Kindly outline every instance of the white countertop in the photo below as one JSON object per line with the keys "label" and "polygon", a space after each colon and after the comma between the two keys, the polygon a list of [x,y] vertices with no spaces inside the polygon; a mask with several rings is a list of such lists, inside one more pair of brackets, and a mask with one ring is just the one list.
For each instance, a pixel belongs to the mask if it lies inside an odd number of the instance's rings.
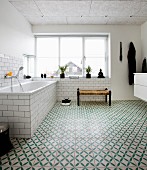
{"label": "white countertop", "polygon": [[147,75],[147,73],[134,73],[132,74],[143,75]]}

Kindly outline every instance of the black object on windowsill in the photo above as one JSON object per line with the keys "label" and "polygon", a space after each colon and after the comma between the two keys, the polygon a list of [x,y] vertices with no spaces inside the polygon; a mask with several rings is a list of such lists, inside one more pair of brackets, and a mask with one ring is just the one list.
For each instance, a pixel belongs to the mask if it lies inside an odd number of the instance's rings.
{"label": "black object on windowsill", "polygon": [[43,78],[43,74],[41,74],[41,78]]}
{"label": "black object on windowsill", "polygon": [[44,74],[44,78],[46,78],[46,74]]}
{"label": "black object on windowsill", "polygon": [[26,79],[30,79],[32,77],[28,75],[27,74]]}
{"label": "black object on windowsill", "polygon": [[98,74],[98,78],[105,78],[103,75],[102,69],[100,69],[100,72]]}

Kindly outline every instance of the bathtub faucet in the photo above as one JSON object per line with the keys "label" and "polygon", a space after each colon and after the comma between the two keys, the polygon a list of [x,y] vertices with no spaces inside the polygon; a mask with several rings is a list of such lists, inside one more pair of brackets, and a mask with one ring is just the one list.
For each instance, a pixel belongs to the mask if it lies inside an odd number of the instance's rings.
{"label": "bathtub faucet", "polygon": [[21,66],[18,71],[16,75],[8,77],[11,79],[11,89],[12,87],[12,79],[15,78],[16,78],[19,84],[22,89],[23,90],[22,86],[19,80],[19,73],[22,69],[23,71],[23,67]]}

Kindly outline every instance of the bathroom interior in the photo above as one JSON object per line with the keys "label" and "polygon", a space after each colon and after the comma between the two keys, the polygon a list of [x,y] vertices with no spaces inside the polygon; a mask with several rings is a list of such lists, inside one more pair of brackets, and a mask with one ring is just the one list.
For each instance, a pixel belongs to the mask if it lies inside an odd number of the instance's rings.
{"label": "bathroom interior", "polygon": [[[29,0],[1,0],[0,3],[0,169],[25,169],[36,169],[40,170],[47,169],[53,169],[57,170],[64,169],[86,170],[122,169],[120,170],[132,169],[147,170],[147,136],[146,132],[147,124],[147,0],[141,0],[136,1],[126,0],[121,1],[115,0],[98,1],[96,0]],[[4,141],[4,130],[7,130],[8,139],[11,146],[10,148]],[[78,105],[78,96],[77,89],[81,90]],[[82,89],[85,93],[82,96]]]}

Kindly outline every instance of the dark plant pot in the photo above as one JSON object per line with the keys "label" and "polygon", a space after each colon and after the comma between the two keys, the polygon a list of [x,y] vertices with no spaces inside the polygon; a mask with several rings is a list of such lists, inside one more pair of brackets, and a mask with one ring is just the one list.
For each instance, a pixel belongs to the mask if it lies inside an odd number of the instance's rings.
{"label": "dark plant pot", "polygon": [[63,72],[61,75],[60,73],[60,78],[65,78],[65,74]]}
{"label": "dark plant pot", "polygon": [[86,78],[91,78],[91,74],[86,74]]}

